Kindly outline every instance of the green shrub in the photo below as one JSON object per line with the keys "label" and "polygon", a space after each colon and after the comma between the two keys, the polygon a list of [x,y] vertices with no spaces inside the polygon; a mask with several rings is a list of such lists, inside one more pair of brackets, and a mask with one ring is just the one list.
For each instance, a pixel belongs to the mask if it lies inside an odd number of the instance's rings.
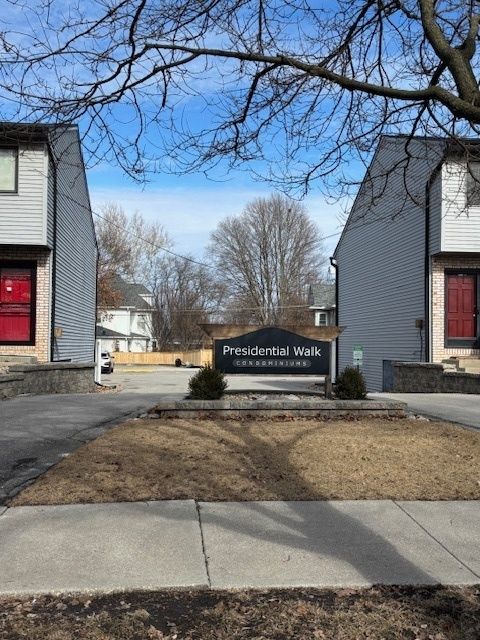
{"label": "green shrub", "polygon": [[335,394],[338,399],[359,400],[365,399],[367,391],[364,377],[361,371],[355,367],[351,366],[346,366],[336,379],[335,390]]}
{"label": "green shrub", "polygon": [[223,396],[224,392],[227,387],[227,383],[223,372],[213,369],[210,365],[206,365],[199,370],[189,381],[190,398],[195,399],[214,400],[219,399]]}

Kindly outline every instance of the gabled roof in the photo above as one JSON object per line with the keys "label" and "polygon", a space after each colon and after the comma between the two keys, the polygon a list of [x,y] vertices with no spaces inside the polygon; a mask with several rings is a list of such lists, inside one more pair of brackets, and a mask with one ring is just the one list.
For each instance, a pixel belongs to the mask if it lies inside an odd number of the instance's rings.
{"label": "gabled roof", "polygon": [[115,276],[112,280],[111,286],[113,291],[119,294],[119,300],[118,307],[132,307],[136,309],[145,310],[152,309],[152,306],[145,301],[141,296],[144,295],[153,295],[143,284],[133,283],[129,283],[119,276]]}
{"label": "gabled roof", "polygon": [[151,291],[150,291],[142,284],[131,284],[130,287],[135,287],[135,290],[138,295],[149,295],[149,296],[153,295]]}
{"label": "gabled roof", "polygon": [[[446,157],[453,154],[453,150],[462,147],[466,144],[475,144],[475,139],[466,139],[460,140],[455,143],[441,137],[415,136],[411,136],[407,134],[399,134],[397,135],[382,135],[380,138],[362,182],[360,185],[350,210],[348,217],[336,246],[332,257],[336,258],[340,246],[346,233],[352,224],[356,222],[354,216],[358,203],[368,181],[371,176],[371,170],[377,159],[382,148],[386,142],[393,142],[398,143],[400,150],[402,141],[404,144],[403,148],[413,142],[419,142],[434,153],[437,153],[441,164]],[[364,221],[358,221],[358,225],[361,226],[368,223]],[[432,168],[432,172],[436,169]]]}
{"label": "gabled roof", "polygon": [[47,142],[50,134],[55,132],[59,132],[72,129],[76,131],[78,137],[78,125],[71,123],[59,124],[37,123],[28,123],[0,121],[0,140],[12,143],[24,142],[29,143],[38,143]]}
{"label": "gabled roof", "polygon": [[329,283],[317,283],[310,286],[308,298],[308,302],[311,307],[326,308],[332,308],[336,306],[335,293],[335,284]]}
{"label": "gabled roof", "polygon": [[131,338],[149,340],[148,336],[143,335],[136,333],[132,333],[129,335],[124,334],[102,326],[100,325],[96,325],[96,337],[98,338],[102,337],[107,338],[111,338],[115,339],[118,338],[122,338],[133,339]]}
{"label": "gabled roof", "polygon": [[[78,146],[78,151],[80,158],[79,170],[83,175],[84,185],[88,207],[82,203],[77,202],[68,195],[73,206],[77,206],[90,217],[90,223],[96,249],[98,249],[92,211],[81,141],[78,125],[74,123],[40,123],[0,121],[0,146],[33,145],[47,145],[49,152],[49,157],[57,168],[62,162],[62,157],[66,150],[65,147],[57,152],[57,143],[62,140],[65,134],[73,138],[73,144]],[[67,137],[66,146],[72,144]],[[57,181],[53,180],[54,186]]]}

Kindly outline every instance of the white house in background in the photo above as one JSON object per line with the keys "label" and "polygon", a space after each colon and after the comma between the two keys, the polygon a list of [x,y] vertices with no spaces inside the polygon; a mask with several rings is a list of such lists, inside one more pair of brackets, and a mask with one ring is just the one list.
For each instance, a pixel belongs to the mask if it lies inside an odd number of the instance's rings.
{"label": "white house in background", "polygon": [[154,346],[152,317],[153,313],[153,295],[143,284],[129,283],[120,278],[115,278],[112,288],[118,293],[119,302],[116,308],[102,309],[99,321],[96,330],[96,336],[101,342],[102,351],[141,352],[151,351]]}
{"label": "white house in background", "polygon": [[369,390],[388,390],[391,382],[392,361],[428,362],[439,363],[452,361],[478,368],[480,355],[480,141],[464,141],[454,144],[441,139],[396,137],[382,137],[358,194],[332,259],[337,268],[337,323],[346,327],[338,341],[338,363],[340,368],[353,364],[353,352],[363,350],[363,368]]}
{"label": "white house in background", "polygon": [[309,285],[308,299],[309,309],[313,312],[314,326],[331,326],[336,324],[336,311],[335,288],[335,283],[323,282]]}

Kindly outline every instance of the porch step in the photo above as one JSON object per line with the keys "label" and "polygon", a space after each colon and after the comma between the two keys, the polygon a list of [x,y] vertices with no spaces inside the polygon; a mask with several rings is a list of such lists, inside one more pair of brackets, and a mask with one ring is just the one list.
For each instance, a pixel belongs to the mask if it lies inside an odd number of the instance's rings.
{"label": "porch step", "polygon": [[467,373],[471,373],[480,374],[480,366],[477,364],[467,364],[462,366],[463,370]]}
{"label": "porch step", "polygon": [[442,361],[445,370],[455,370],[468,373],[480,374],[480,358],[472,357],[460,357],[458,358],[450,358]]}
{"label": "porch step", "polygon": [[450,358],[442,360],[441,364],[442,364],[445,371],[458,371],[459,367],[459,363],[458,358],[454,357],[450,357]]}

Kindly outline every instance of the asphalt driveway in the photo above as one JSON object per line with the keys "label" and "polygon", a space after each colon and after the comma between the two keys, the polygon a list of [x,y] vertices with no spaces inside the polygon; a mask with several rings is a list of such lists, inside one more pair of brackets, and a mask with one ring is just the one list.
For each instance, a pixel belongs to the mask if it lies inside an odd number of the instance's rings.
{"label": "asphalt driveway", "polygon": [[51,395],[20,397],[0,402],[0,504],[9,496],[14,495],[24,484],[29,482],[83,443],[100,435],[104,430],[130,416],[134,416],[154,405],[158,399],[158,394],[111,393],[107,394],[92,394],[66,395]]}

